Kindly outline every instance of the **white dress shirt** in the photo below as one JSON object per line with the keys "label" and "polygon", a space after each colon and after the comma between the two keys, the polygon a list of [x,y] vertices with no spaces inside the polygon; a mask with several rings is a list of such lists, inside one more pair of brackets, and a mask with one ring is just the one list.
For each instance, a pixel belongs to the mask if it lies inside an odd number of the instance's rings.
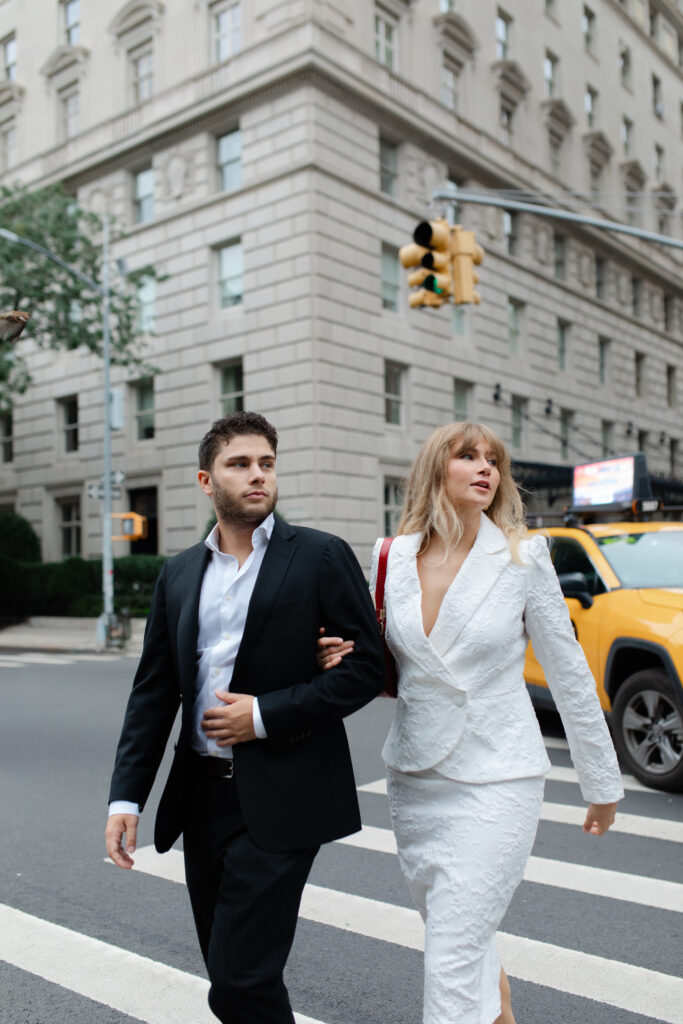
{"label": "white dress shirt", "polygon": [[[218,524],[214,527],[203,543],[213,552],[203,577],[199,603],[195,699],[193,709],[193,726],[190,740],[192,749],[200,755],[232,759],[232,747],[219,747],[216,740],[209,740],[200,726],[206,709],[225,706],[215,694],[216,690],[229,691],[235,663],[244,632],[249,604],[274,526],[274,517],[271,513],[252,533],[252,551],[240,568],[236,557],[220,550]],[[109,804],[109,814],[122,813],[139,814],[139,804],[120,800]],[[266,733],[261,717],[257,699],[253,701],[253,723],[257,738],[266,739]]]}

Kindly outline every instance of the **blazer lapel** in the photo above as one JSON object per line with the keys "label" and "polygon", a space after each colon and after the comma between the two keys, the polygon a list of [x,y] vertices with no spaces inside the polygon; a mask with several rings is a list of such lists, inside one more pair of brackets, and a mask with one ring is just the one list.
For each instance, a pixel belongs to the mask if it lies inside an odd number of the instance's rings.
{"label": "blazer lapel", "polygon": [[249,605],[242,641],[239,648],[234,669],[234,676],[236,676],[261,632],[264,623],[286,575],[297,547],[295,530],[276,517],[272,534],[257,578]]}
{"label": "blazer lapel", "polygon": [[178,658],[181,686],[190,687],[193,694],[196,669],[199,606],[203,577],[211,556],[211,550],[203,543],[196,546],[196,553],[191,559],[177,585],[183,590],[179,597],[181,604],[177,627]]}
{"label": "blazer lapel", "polygon": [[503,533],[489,518],[482,513],[480,527],[473,547],[443,599],[438,618],[429,639],[442,657],[457,640],[462,630],[471,619],[510,560],[509,546]]}

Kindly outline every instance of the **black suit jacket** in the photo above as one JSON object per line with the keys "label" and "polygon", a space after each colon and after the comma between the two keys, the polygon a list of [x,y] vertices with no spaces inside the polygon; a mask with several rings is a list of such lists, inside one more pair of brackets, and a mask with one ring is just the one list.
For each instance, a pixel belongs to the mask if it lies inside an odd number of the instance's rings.
{"label": "black suit jacket", "polygon": [[[373,699],[384,687],[383,652],[367,585],[353,552],[340,538],[308,528],[292,527],[277,518],[254,588],[230,687],[232,691],[257,695],[268,739],[234,745],[235,781],[246,826],[252,839],[262,848],[277,851],[314,846],[357,831],[361,823],[343,718]],[[202,578],[212,553],[203,542],[168,560],[160,573],[147,623],[143,651],[130,696],[116,758],[109,800],[132,800],[144,806],[162,757],[180,703],[182,707],[182,724],[173,764],[158,810],[154,841],[160,853],[170,848],[184,827],[197,652],[198,612]],[[318,627],[325,626],[328,634],[355,640],[355,651],[335,668],[320,674],[315,659]]]}

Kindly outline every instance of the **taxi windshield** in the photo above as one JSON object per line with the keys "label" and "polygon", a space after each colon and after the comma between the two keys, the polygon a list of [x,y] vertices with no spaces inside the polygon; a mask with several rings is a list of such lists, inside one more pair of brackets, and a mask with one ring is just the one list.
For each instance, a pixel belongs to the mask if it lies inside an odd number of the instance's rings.
{"label": "taxi windshield", "polygon": [[683,530],[677,531],[660,531],[618,535],[596,538],[601,551],[625,588],[683,588]]}

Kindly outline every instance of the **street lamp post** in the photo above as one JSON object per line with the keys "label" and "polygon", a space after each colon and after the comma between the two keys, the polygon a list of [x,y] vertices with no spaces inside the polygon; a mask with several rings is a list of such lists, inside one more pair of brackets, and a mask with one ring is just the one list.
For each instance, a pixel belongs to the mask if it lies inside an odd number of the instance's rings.
{"label": "street lamp post", "polygon": [[102,285],[66,262],[50,250],[7,229],[0,228],[0,237],[11,242],[22,244],[41,253],[80,280],[100,296],[102,309],[103,402],[104,406],[103,429],[102,534],[102,576],[103,612],[98,621],[98,639],[106,645],[113,616],[113,565],[111,531],[112,485],[111,472],[111,400],[110,377],[110,325],[109,220],[108,215],[103,215],[102,262]]}

